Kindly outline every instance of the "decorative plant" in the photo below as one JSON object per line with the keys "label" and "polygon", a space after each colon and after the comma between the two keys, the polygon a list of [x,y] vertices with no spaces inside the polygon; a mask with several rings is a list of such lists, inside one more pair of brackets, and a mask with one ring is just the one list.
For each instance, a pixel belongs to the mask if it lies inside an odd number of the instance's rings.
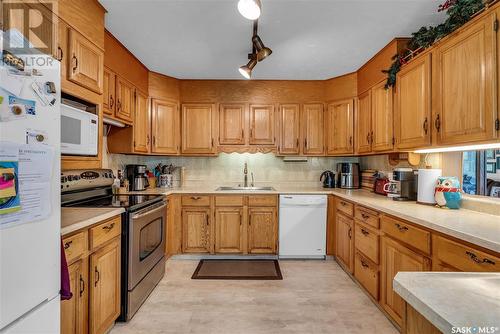
{"label": "decorative plant", "polygon": [[449,34],[470,20],[473,16],[484,8],[488,4],[493,0],[446,0],[443,4],[439,5],[438,11],[446,11],[448,17],[444,22],[434,27],[421,27],[418,31],[413,33],[412,37],[408,43],[408,49],[401,54],[396,55],[392,58],[393,62],[389,69],[381,71],[387,74],[386,88],[393,87],[396,82],[396,75],[400,70],[405,61],[421,51],[429,47],[438,40]]}

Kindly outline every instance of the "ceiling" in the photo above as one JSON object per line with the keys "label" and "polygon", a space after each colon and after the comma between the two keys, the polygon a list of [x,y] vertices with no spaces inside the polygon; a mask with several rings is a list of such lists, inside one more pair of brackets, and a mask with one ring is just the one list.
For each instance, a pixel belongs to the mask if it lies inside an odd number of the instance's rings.
{"label": "ceiling", "polygon": [[[444,13],[437,13],[437,7],[444,0],[262,0],[263,9],[259,22],[259,34],[266,45],[273,50],[273,54],[257,65],[253,72],[254,79],[316,80],[326,79],[355,71],[395,37],[408,36],[424,25],[434,25],[444,20]],[[237,0],[99,0],[107,10],[106,27],[116,37],[144,64],[151,70],[182,79],[243,79],[236,69],[247,62],[247,55],[251,50],[252,22],[242,17],[237,10]]]}

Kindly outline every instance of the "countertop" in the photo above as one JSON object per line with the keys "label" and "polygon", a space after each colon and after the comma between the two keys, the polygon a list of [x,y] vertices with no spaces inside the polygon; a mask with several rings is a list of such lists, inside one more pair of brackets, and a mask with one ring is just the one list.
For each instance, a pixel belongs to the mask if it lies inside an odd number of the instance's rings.
{"label": "countertop", "polygon": [[483,333],[491,333],[498,332],[500,327],[500,273],[464,273],[452,272],[448,273],[438,272],[399,272],[394,278],[394,290],[415,309],[443,333],[452,333],[452,327],[472,327],[471,333],[479,333],[479,327],[490,327],[494,329]]}
{"label": "countertop", "polygon": [[[482,247],[500,253],[500,216],[464,209],[456,210],[442,209],[432,206],[418,204],[414,202],[399,202],[383,196],[364,190],[348,190],[336,188],[330,189],[317,186],[287,185],[281,186],[276,184],[275,191],[251,191],[250,194],[332,194],[359,204],[394,216],[416,224]],[[175,194],[248,194],[248,191],[216,191],[217,186],[211,185],[203,185],[177,188],[157,188],[134,193],[149,194],[160,194],[164,195]]]}
{"label": "countertop", "polygon": [[61,207],[61,235],[64,236],[68,234],[108,219],[119,215],[125,211],[123,208],[83,208]]}

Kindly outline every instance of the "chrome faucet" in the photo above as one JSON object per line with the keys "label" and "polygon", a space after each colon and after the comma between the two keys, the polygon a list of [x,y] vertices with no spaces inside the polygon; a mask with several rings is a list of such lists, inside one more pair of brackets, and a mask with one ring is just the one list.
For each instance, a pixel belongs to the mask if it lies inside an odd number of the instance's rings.
{"label": "chrome faucet", "polygon": [[248,187],[248,174],[247,176],[248,172],[247,163],[244,163],[244,187]]}

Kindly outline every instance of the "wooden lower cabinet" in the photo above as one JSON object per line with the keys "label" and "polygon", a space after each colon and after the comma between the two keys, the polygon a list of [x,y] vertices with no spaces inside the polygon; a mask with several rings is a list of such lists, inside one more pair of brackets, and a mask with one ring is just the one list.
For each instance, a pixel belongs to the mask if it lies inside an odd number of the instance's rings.
{"label": "wooden lower cabinet", "polygon": [[190,208],[183,207],[182,212],[182,251],[185,253],[211,253],[210,228],[210,208],[200,207],[188,207]]}
{"label": "wooden lower cabinet", "polygon": [[259,254],[274,254],[277,250],[277,211],[275,207],[250,207],[248,215],[248,253]]}
{"label": "wooden lower cabinet", "polygon": [[72,299],[61,301],[61,333],[66,334],[82,334],[87,333],[88,321],[88,258],[83,258],[68,266],[70,281],[70,286],[72,294]]}
{"label": "wooden lower cabinet", "polygon": [[402,244],[388,237],[382,237],[381,250],[381,304],[383,308],[397,324],[401,326],[404,313],[404,301],[393,289],[393,280],[397,273],[401,271],[431,271],[431,263],[428,258],[408,248]]}
{"label": "wooden lower cabinet", "polygon": [[219,207],[215,209],[215,253],[243,253],[243,207],[231,207],[227,208],[223,207]]}
{"label": "wooden lower cabinet", "polygon": [[438,329],[423,316],[410,305],[407,303],[405,303],[404,308],[404,312],[403,323],[401,331],[402,334],[441,334],[442,332]]}
{"label": "wooden lower cabinet", "polygon": [[357,252],[355,257],[354,276],[358,281],[375,300],[379,300],[379,275],[378,266],[370,261],[363,255],[359,252]]}
{"label": "wooden lower cabinet", "polygon": [[353,238],[354,232],[354,224],[352,218],[347,217],[342,214],[337,214],[336,219],[336,253],[337,261],[343,266],[345,270],[352,274],[354,270],[354,242]]}

